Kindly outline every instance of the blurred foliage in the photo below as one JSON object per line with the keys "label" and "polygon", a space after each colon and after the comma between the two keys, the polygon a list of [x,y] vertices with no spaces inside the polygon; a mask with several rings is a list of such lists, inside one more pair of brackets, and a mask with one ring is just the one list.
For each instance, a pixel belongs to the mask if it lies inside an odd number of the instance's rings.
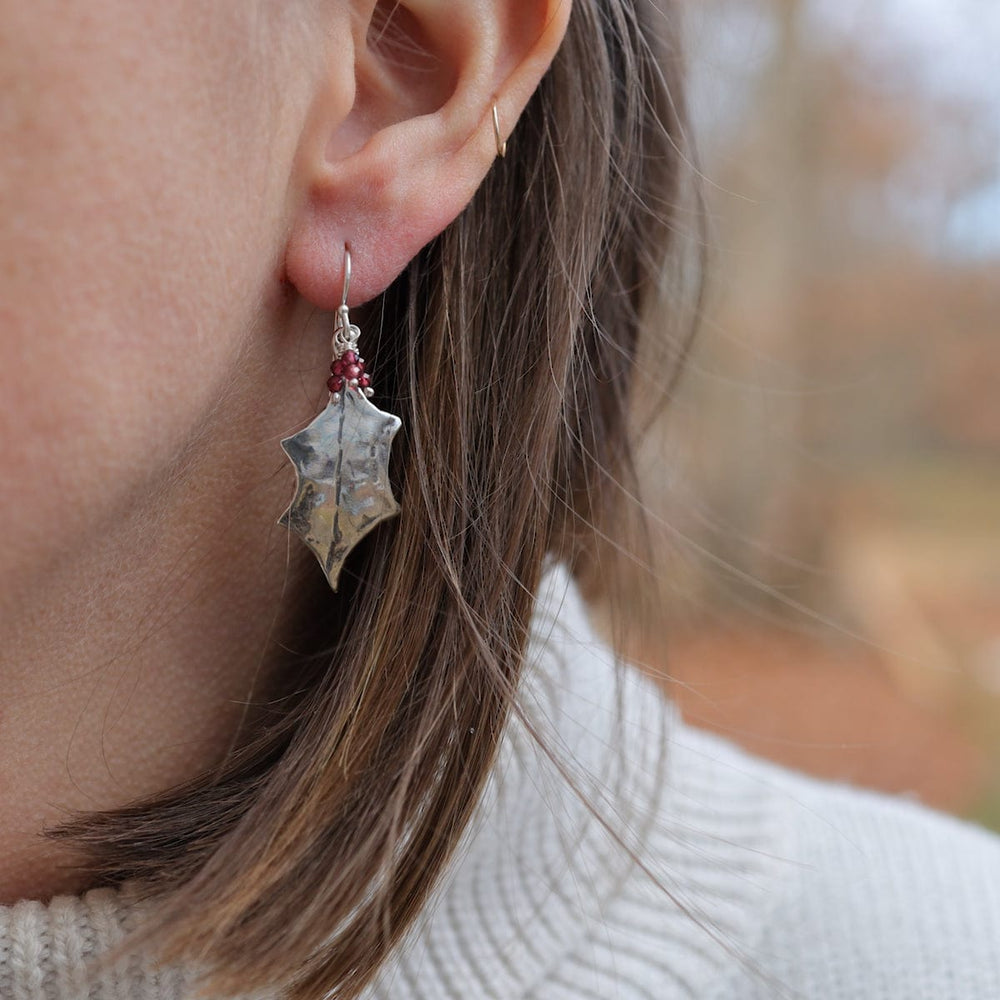
{"label": "blurred foliage", "polygon": [[[690,10],[691,70],[709,224],[709,292],[697,347],[680,391],[645,446],[645,497],[657,516],[664,605],[675,636],[712,633],[722,621],[794,631],[821,646],[846,641],[908,701],[959,727],[965,739],[993,760],[1000,760],[1000,123],[1000,78],[992,54],[1000,41],[1000,10],[943,0],[910,6],[805,0],[706,0]],[[670,665],[671,650],[643,650],[643,656]],[[966,808],[977,793],[966,781],[964,799],[947,804]],[[822,713],[823,705],[798,704],[794,711]]]}

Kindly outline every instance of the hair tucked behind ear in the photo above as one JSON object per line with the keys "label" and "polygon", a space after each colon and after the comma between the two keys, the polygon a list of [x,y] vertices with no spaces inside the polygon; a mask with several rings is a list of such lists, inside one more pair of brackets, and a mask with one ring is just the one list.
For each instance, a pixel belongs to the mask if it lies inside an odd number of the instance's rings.
{"label": "hair tucked behind ear", "polygon": [[552,551],[583,574],[622,545],[630,482],[630,391],[646,312],[663,276],[683,156],[679,63],[672,15],[647,0],[575,0],[567,37],[513,134],[507,151],[458,220],[423,251],[376,305],[379,404],[403,417],[390,471],[403,512],[368,536],[346,566],[336,598],[316,573],[316,593],[302,597],[323,628],[322,653],[297,664],[270,715],[214,773],[134,807],[82,817],[52,832],[86,850],[94,877],[105,882],[132,881],[159,900],[153,932],[167,959],[205,964],[213,990],[231,994],[278,984],[294,999],[358,996],[421,909],[473,813],[515,698],[543,556]]}

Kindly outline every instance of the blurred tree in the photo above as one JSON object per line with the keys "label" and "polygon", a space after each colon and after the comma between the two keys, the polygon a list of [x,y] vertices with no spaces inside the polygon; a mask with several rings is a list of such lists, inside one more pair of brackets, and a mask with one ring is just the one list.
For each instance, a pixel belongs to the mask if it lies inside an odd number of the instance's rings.
{"label": "blurred tree", "polygon": [[[844,584],[832,554],[845,519],[856,515],[863,483],[906,461],[930,462],[949,453],[989,459],[1000,442],[999,350],[1000,270],[996,260],[969,260],[948,251],[944,236],[954,204],[998,176],[997,109],[974,92],[944,94],[925,85],[931,70],[926,54],[900,43],[895,50],[863,29],[831,31],[820,0],[712,0],[699,7],[693,32],[698,133],[704,145],[713,248],[710,266],[711,306],[685,388],[667,423],[653,466],[680,469],[657,499],[657,477],[650,483],[655,505],[689,541],[683,587],[704,603],[724,599],[779,610],[797,601],[835,612]],[[697,101],[699,80],[715,89],[714,106]],[[751,579],[773,588],[767,601]],[[677,535],[665,540],[677,560]]]}

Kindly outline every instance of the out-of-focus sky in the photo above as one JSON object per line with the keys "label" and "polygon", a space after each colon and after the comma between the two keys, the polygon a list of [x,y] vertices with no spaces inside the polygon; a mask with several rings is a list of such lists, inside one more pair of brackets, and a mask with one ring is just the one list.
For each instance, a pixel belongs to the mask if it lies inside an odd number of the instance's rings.
{"label": "out-of-focus sky", "polygon": [[[941,207],[919,173],[929,159],[950,151],[929,149],[917,157],[910,176],[901,174],[886,194],[925,231],[929,250],[944,257],[1000,258],[1000,2],[989,0],[805,0],[802,15],[804,35],[829,51],[841,51],[863,64],[854,71],[866,73],[869,85],[890,100],[955,108],[956,131],[945,140],[948,147],[959,150],[964,142],[977,152],[979,175],[959,196],[949,198],[943,225]],[[692,68],[695,120],[709,144],[715,131],[724,136],[755,97],[752,89],[740,85],[756,76],[775,43],[775,25],[766,12],[766,4],[748,2],[729,5],[722,17],[717,2],[691,8],[689,25],[695,52]],[[964,117],[969,123],[964,133],[958,120]]]}
{"label": "out-of-focus sky", "polygon": [[[886,86],[905,86],[921,91],[924,99],[952,98],[978,105],[984,120],[991,120],[1000,132],[1000,4],[992,0],[823,0],[814,4],[813,15],[822,27],[852,40],[863,39],[873,66],[893,67],[899,62],[900,52],[905,53],[912,70],[899,76],[883,71]],[[1000,140],[995,145],[994,173],[952,207],[946,235],[948,248],[956,252],[980,256],[1000,255]]]}
{"label": "out-of-focus sky", "polygon": [[1000,117],[1000,79],[997,46],[1000,41],[1000,5],[990,0],[816,0],[810,13],[822,27],[852,38],[865,38],[875,62],[892,63],[895,54],[904,48],[920,55],[923,72],[917,82],[939,92],[953,91],[959,94],[992,98],[996,103],[996,112]]}

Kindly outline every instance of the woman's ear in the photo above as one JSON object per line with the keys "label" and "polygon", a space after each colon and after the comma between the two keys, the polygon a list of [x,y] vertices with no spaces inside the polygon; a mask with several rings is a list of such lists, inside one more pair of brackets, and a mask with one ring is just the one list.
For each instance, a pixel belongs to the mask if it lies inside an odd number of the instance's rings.
{"label": "woman's ear", "polygon": [[354,0],[352,38],[330,39],[298,150],[293,187],[296,196],[286,258],[286,276],[306,299],[325,310],[340,304],[345,243],[350,246],[353,261],[350,305],[368,301],[386,288],[425,244],[449,225],[468,203],[498,155],[492,110],[495,102],[503,138],[507,137],[552,60],[566,30],[571,0]]}

